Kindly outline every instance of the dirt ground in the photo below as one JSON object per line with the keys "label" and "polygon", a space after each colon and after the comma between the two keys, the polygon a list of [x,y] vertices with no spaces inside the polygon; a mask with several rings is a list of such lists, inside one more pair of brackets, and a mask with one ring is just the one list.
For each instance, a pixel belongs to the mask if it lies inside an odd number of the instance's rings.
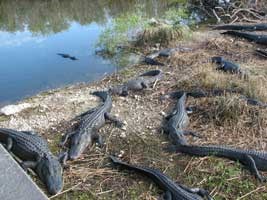
{"label": "dirt ground", "polygon": [[[266,184],[261,184],[245,169],[239,164],[228,160],[211,157],[200,158],[187,156],[182,154],[168,153],[162,149],[171,143],[161,129],[165,117],[172,110],[175,100],[170,99],[160,100],[163,94],[181,89],[188,90],[195,88],[209,89],[214,88],[237,88],[242,90],[245,95],[267,102],[267,90],[266,86],[267,76],[266,60],[254,54],[253,50],[261,46],[227,36],[222,36],[216,31],[194,32],[192,38],[178,42],[171,46],[189,47],[193,49],[185,52],[177,52],[169,58],[160,58],[160,61],[167,64],[163,67],[143,65],[137,65],[106,77],[92,84],[82,84],[45,92],[22,101],[32,104],[32,107],[8,117],[0,115],[0,126],[21,130],[34,130],[43,135],[48,141],[53,152],[57,154],[60,150],[57,145],[61,137],[70,127],[70,120],[80,113],[99,104],[99,99],[89,94],[90,92],[103,89],[124,82],[137,75],[150,69],[160,69],[164,71],[164,79],[155,83],[153,87],[141,92],[130,93],[128,97],[113,97],[113,104],[112,113],[126,122],[126,126],[122,129],[117,128],[112,124],[107,124],[99,131],[105,140],[105,146],[101,149],[95,145],[89,148],[79,160],[69,162],[64,172],[64,188],[62,192],[49,199],[73,199],[78,200],[93,199],[141,199],[152,200],[160,198],[162,191],[150,180],[140,175],[127,171],[119,171],[111,166],[107,156],[111,154],[115,154],[125,161],[139,165],[152,167],[160,170],[169,175],[173,180],[191,187],[199,187],[207,189],[216,200],[225,199],[233,200],[240,199],[267,199]],[[233,94],[226,94],[226,96],[200,99],[188,98],[187,106],[196,106],[196,111],[190,115],[190,124],[188,129],[199,133],[203,137],[198,139],[188,137],[189,142],[193,144],[218,144],[241,148],[263,150],[267,151],[267,118],[266,109],[250,105]],[[219,55],[238,63],[244,69],[249,72],[249,79],[245,80],[238,76],[215,70],[216,66],[210,62],[210,57]]]}

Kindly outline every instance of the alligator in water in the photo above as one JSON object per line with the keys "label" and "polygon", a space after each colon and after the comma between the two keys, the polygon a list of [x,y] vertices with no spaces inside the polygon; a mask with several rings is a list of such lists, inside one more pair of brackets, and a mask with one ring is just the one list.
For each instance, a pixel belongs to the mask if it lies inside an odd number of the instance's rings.
{"label": "alligator in water", "polygon": [[267,30],[267,25],[266,23],[262,23],[260,24],[252,24],[248,25],[236,24],[230,24],[220,25],[212,26],[213,29],[220,30],[229,30],[246,31],[263,31]]}
{"label": "alligator in water", "polygon": [[137,78],[130,80],[127,82],[121,85],[119,85],[109,89],[112,94],[123,96],[127,96],[128,95],[130,90],[135,91],[142,90],[149,87],[152,84],[156,81],[162,79],[163,75],[163,72],[160,70],[152,70],[147,72],[146,72],[138,76]]}
{"label": "alligator in water", "polygon": [[30,168],[35,172],[46,186],[49,193],[53,195],[61,191],[63,187],[63,180],[62,175],[63,171],[60,163],[57,157],[54,156],[49,149],[47,142],[40,136],[33,132],[25,131],[18,131],[10,129],[0,128],[0,142],[5,146],[8,151],[13,153],[16,156],[22,160],[21,166],[26,170]]}
{"label": "alligator in water", "polygon": [[258,151],[252,150],[244,150],[232,148],[221,146],[206,146],[184,145],[177,145],[176,147],[176,151],[191,155],[198,156],[214,156],[227,158],[236,161],[238,161],[247,167],[253,175],[254,175],[261,181],[265,181],[265,177],[261,176],[258,170],[267,171],[267,152]]}
{"label": "alligator in water", "polygon": [[186,97],[186,93],[183,93],[183,94],[179,99],[176,104],[174,109],[170,115],[166,117],[167,121],[163,128],[165,133],[167,133],[171,142],[175,145],[180,144],[187,144],[187,142],[184,136],[189,134],[193,136],[198,137],[199,136],[195,133],[190,131],[184,130],[187,126],[189,123],[189,119],[187,113],[187,111],[185,105]]}
{"label": "alligator in water", "polygon": [[68,58],[72,60],[78,60],[76,57],[72,56],[71,56],[68,54],[60,53],[58,53],[56,54],[64,58]]}
{"label": "alligator in water", "polygon": [[152,179],[165,193],[164,195],[164,199],[169,200],[201,200],[205,199],[212,200],[212,199],[207,191],[203,189],[199,188],[190,188],[181,184],[176,183],[173,181],[167,176],[158,170],[147,167],[145,167],[137,166],[126,163],[119,160],[115,157],[114,156],[110,156],[111,160],[115,165],[120,166],[128,170],[133,170]]}
{"label": "alligator in water", "polygon": [[267,35],[260,35],[248,33],[246,33],[235,31],[227,31],[220,34],[229,35],[230,35],[246,39],[249,41],[251,41],[259,44],[266,45],[267,45]]}
{"label": "alligator in water", "polygon": [[109,92],[105,91],[96,91],[91,94],[99,97],[104,101],[101,105],[82,114],[77,118],[80,118],[78,128],[72,132],[68,133],[63,137],[60,145],[63,146],[69,141],[69,151],[61,155],[62,163],[65,163],[67,159],[73,160],[78,158],[84,151],[89,145],[90,147],[95,140],[100,146],[104,144],[103,143],[102,137],[98,134],[98,130],[105,124],[106,120],[113,121],[118,127],[122,127],[123,123],[114,116],[110,114],[112,106],[112,100]]}

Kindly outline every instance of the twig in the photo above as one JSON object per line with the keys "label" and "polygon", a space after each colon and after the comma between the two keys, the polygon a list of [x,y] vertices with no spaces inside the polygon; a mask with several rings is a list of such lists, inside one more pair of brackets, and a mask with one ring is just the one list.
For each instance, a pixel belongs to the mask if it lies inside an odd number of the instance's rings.
{"label": "twig", "polygon": [[216,11],[213,9],[212,11],[217,20],[217,23],[220,23],[221,22],[221,18],[217,15]]}
{"label": "twig", "polygon": [[236,199],[239,200],[240,200],[252,194],[253,193],[257,192],[257,191],[265,188],[267,186],[264,186],[260,187],[256,188],[258,189],[253,190],[246,194]]}

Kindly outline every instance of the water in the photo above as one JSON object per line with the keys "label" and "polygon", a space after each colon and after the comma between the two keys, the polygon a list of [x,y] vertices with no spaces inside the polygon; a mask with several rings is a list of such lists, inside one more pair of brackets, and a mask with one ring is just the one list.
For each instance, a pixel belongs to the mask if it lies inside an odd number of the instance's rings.
{"label": "water", "polygon": [[[159,16],[168,6],[167,1],[163,0],[134,1],[116,0],[112,1],[100,0],[67,0],[63,1],[55,0],[22,0],[18,1],[12,0],[0,0],[0,56],[1,60],[0,69],[0,105],[11,103],[44,90],[55,88],[78,82],[90,82],[100,78],[105,74],[113,72],[117,69],[117,65],[96,55],[95,54],[95,45],[101,32],[110,20],[124,12],[135,12],[136,9],[141,10],[150,16]],[[73,60],[59,56],[57,53],[65,53],[75,57],[79,60]]]}

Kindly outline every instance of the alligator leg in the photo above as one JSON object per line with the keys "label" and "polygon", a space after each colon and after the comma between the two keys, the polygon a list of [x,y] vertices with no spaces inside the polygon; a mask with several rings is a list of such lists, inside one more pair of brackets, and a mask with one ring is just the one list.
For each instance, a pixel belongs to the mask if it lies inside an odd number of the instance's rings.
{"label": "alligator leg", "polygon": [[163,196],[163,199],[166,200],[172,200],[172,195],[170,191],[166,191]]}
{"label": "alligator leg", "polygon": [[147,83],[143,82],[141,82],[141,85],[143,89],[150,87],[149,86]]}
{"label": "alligator leg", "polygon": [[254,159],[249,155],[245,155],[245,159],[248,166],[247,165],[248,169],[252,172],[251,173],[255,175],[257,179],[258,179],[262,182],[266,181],[266,178],[261,175],[260,174],[256,166]]}
{"label": "alligator leg", "polygon": [[75,131],[68,133],[63,136],[61,141],[59,145],[60,146],[62,147],[65,146],[66,142],[69,141],[67,140],[77,132]]}
{"label": "alligator leg", "polygon": [[192,135],[190,136],[195,137],[202,138],[202,136],[201,136],[197,133],[190,131],[186,130],[184,130],[183,129],[182,134],[187,135]]}
{"label": "alligator leg", "polygon": [[115,123],[116,126],[120,128],[123,127],[124,123],[116,117],[115,116],[110,114],[111,113],[105,113],[104,115],[105,119],[109,120],[114,123]]}
{"label": "alligator leg", "polygon": [[32,169],[36,167],[37,163],[36,161],[23,161],[25,162],[21,162],[20,164],[22,168],[26,171],[29,169],[27,168],[31,168]]}
{"label": "alligator leg", "polygon": [[13,141],[12,138],[8,137],[7,139],[6,150],[9,151],[10,151],[13,145]]}
{"label": "alligator leg", "polygon": [[104,142],[102,136],[97,133],[93,133],[92,136],[92,140],[99,144],[99,148],[100,146],[102,148],[104,144]]}
{"label": "alligator leg", "polygon": [[66,152],[62,152],[58,155],[58,159],[59,161],[63,166],[66,165],[66,162],[68,158],[68,153]]}
{"label": "alligator leg", "polygon": [[195,194],[197,194],[202,197],[206,197],[210,200],[212,200],[212,199],[209,194],[208,191],[205,190],[201,188],[190,188],[184,185],[180,184],[178,184],[179,186],[188,192]]}

